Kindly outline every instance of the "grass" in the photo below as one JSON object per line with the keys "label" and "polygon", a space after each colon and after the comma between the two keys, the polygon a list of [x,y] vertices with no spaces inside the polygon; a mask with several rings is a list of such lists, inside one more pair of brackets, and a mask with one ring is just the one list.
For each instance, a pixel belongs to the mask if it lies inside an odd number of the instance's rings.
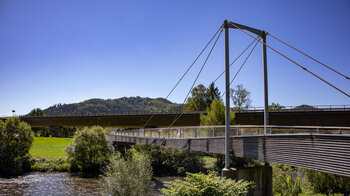
{"label": "grass", "polygon": [[65,150],[66,146],[72,141],[72,138],[63,138],[43,137],[35,137],[32,146],[30,150],[30,154],[35,158],[66,158],[66,154],[64,150]]}
{"label": "grass", "polygon": [[203,156],[204,168],[210,170],[214,169],[215,167],[216,162],[216,158],[209,156]]}

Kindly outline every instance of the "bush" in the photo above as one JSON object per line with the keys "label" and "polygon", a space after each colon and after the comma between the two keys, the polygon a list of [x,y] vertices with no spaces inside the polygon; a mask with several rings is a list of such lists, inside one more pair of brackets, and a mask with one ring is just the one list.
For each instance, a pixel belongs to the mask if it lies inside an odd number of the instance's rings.
{"label": "bush", "polygon": [[49,172],[54,171],[65,172],[69,171],[70,166],[68,162],[64,159],[60,158],[56,159],[38,158],[40,159],[32,159],[31,164],[32,164],[31,169],[31,171],[44,172]]}
{"label": "bush", "polygon": [[73,141],[67,146],[66,151],[68,159],[67,159],[71,166],[70,171],[80,171],[86,174],[98,174],[102,173],[103,168],[108,164],[113,151],[112,145],[108,142],[104,133],[104,129],[100,127],[96,127],[88,128],[87,127],[77,131],[74,136]]}
{"label": "bush", "polygon": [[163,173],[172,174],[178,174],[182,175],[186,172],[190,172],[194,173],[199,172],[204,170],[204,164],[199,152],[192,151],[166,147],[149,145],[145,144],[137,144],[134,148],[135,150],[149,155],[151,162],[152,168],[156,175],[165,174]]}
{"label": "bush", "polygon": [[107,167],[104,178],[107,183],[107,185],[111,195],[120,195],[122,196],[127,195],[149,195],[153,189],[152,176],[152,171],[151,162],[147,154],[139,153],[134,150],[130,150],[126,156],[126,161],[119,152],[114,156],[111,162]]}
{"label": "bush", "polygon": [[321,193],[329,195],[330,194],[340,193],[346,195],[350,195],[350,177],[341,176],[322,172],[311,170],[306,170],[306,175],[309,182],[312,190],[316,193]]}
{"label": "bush", "polygon": [[169,195],[173,196],[180,195],[216,195],[214,196],[226,195],[245,196],[248,192],[248,190],[255,187],[253,182],[249,182],[241,180],[237,181],[217,176],[213,173],[206,175],[202,173],[193,174],[188,172],[184,180],[177,180],[170,182],[166,182],[165,188],[159,190],[165,195]]}
{"label": "bush", "polygon": [[26,123],[21,121],[18,117],[9,118],[4,122],[0,119],[0,176],[7,176],[18,175],[30,169],[30,157],[28,153],[34,139],[34,135],[32,131],[30,126]]}
{"label": "bush", "polygon": [[288,166],[284,165],[276,165],[273,169],[273,191],[274,195],[284,196],[285,195],[292,196],[296,196],[300,195],[303,191],[303,186],[305,183],[302,178],[299,171]]}

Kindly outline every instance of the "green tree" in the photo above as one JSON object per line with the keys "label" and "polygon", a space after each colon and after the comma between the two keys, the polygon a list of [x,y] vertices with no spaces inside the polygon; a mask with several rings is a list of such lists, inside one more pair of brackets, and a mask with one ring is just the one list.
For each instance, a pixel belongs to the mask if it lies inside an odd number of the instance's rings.
{"label": "green tree", "polygon": [[213,81],[209,86],[207,89],[203,84],[200,84],[192,90],[191,95],[184,107],[184,111],[204,111],[208,108],[210,108],[210,106],[214,99],[221,100],[219,88],[215,87],[215,85]]}
{"label": "green tree", "polygon": [[97,126],[89,128],[86,127],[82,129],[75,132],[73,141],[67,146],[66,150],[68,158],[68,161],[71,165],[71,171],[81,171],[87,174],[98,174],[102,173],[103,168],[109,163],[113,150],[112,146],[107,140],[105,134],[105,130],[100,127]]}
{"label": "green tree", "polygon": [[206,175],[202,173],[193,174],[188,172],[184,180],[177,180],[168,182],[165,184],[165,188],[159,190],[166,196],[178,196],[187,195],[202,196],[200,195],[207,196],[211,195],[218,196],[231,195],[240,196],[244,196],[248,193],[249,189],[253,188],[255,187],[254,182],[249,182],[241,180],[239,181],[217,176],[212,173]]}
{"label": "green tree", "polygon": [[126,159],[124,159],[119,152],[111,159],[111,163],[107,167],[106,171],[104,174],[104,178],[107,183],[109,191],[111,195],[116,195],[121,196],[128,195],[132,196],[135,195],[149,195],[153,189],[152,174],[152,170],[150,158],[146,154],[137,152],[133,149],[127,152]]}
{"label": "green tree", "polygon": [[313,170],[306,170],[306,175],[309,182],[310,182],[311,188],[315,193],[320,193],[330,195],[332,195],[336,193],[340,193],[346,195],[350,195],[350,177],[336,175],[322,172]]}
{"label": "green tree", "polygon": [[[210,109],[208,106],[207,111],[207,115],[203,114],[200,115],[201,123],[201,125],[209,126],[214,125],[224,125],[225,123],[225,108],[224,104],[220,101],[216,99],[214,99],[211,104]],[[230,111],[230,123],[233,124],[234,124],[234,120],[235,116],[234,112],[231,110]]]}
{"label": "green tree", "polygon": [[221,101],[220,91],[219,90],[217,86],[216,88],[214,82],[212,82],[206,90],[206,104],[207,108],[210,107],[211,107],[211,103],[212,103],[214,99],[216,99],[220,101]]}
{"label": "green tree", "polygon": [[250,98],[250,92],[244,88],[242,84],[238,84],[240,85],[236,85],[235,88],[231,89],[230,90],[231,98],[233,102],[233,106],[234,105],[236,110],[241,111],[242,109],[246,109],[249,107],[250,107],[252,101]]}
{"label": "green tree", "polygon": [[42,109],[38,108],[32,110],[31,111],[27,116],[46,116],[46,115]]}
{"label": "green tree", "polygon": [[[51,135],[51,131],[46,127],[32,127],[32,129],[34,132],[35,136],[42,137],[50,137]],[[38,117],[42,116],[46,116],[46,115],[42,109],[38,108],[31,110],[31,112],[26,116],[38,116]]]}
{"label": "green tree", "polygon": [[301,194],[302,192],[302,185],[305,183],[303,178],[301,176],[299,171],[295,169],[293,169],[289,166],[285,165],[276,165],[273,169],[273,195],[282,196],[297,196]]}
{"label": "green tree", "polygon": [[272,110],[281,110],[285,108],[285,106],[283,106],[278,103],[271,102],[273,103],[267,107],[269,108],[267,109]]}
{"label": "green tree", "polygon": [[30,126],[26,123],[21,121],[18,117],[9,118],[4,122],[0,119],[0,176],[5,176],[18,175],[30,169],[29,158],[30,160],[29,154],[29,150],[32,144],[34,137],[33,133]]}
{"label": "green tree", "polygon": [[207,107],[206,102],[207,104],[206,97],[207,97],[206,92],[206,88],[204,85],[200,84],[198,86],[192,89],[191,96],[188,100],[186,105],[184,107],[184,111],[205,111]]}

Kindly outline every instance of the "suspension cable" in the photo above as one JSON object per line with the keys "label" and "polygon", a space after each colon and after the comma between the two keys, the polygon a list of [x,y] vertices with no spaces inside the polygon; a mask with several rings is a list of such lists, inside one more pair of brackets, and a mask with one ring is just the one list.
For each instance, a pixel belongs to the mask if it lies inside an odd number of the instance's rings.
{"label": "suspension cable", "polygon": [[270,34],[267,35],[269,35],[273,38],[279,41],[293,49],[304,55],[320,64],[336,73],[340,75],[349,80],[350,80],[350,78],[349,77],[330,67],[321,62],[307,54],[294,47],[287,43]]}
{"label": "suspension cable", "polygon": [[[169,99],[168,98],[179,84],[196,62],[202,54],[210,44],[212,41],[214,39],[221,29],[221,26],[214,35],[202,50],[193,62],[182,76],[172,89],[166,97],[165,99]],[[143,127],[144,128],[145,128],[154,116],[154,112],[149,119],[147,121]]]}
{"label": "suspension cable", "polygon": [[[236,73],[232,80],[231,81],[229,85],[231,86],[231,85],[241,70],[245,64],[252,53],[256,47],[259,42],[257,41],[256,43],[250,52],[247,56],[237,72]],[[221,99],[225,94],[227,92],[223,92],[223,96],[222,94]],[[259,39],[260,41],[260,38]]]}
{"label": "suspension cable", "polygon": [[230,23],[238,29],[240,30],[251,37],[257,40],[261,43],[268,47],[285,58],[290,61],[292,62],[304,70],[316,77],[330,86],[347,96],[350,97],[350,95],[341,90],[324,79],[312,72],[303,66],[296,62],[280,52],[263,42],[259,40],[253,36],[249,33],[245,31],[233,23],[231,21]]}
{"label": "suspension cable", "polygon": [[[246,51],[256,40],[255,39],[241,52],[229,66],[230,68],[241,56],[242,55],[246,52]],[[224,70],[213,82],[215,83],[225,72]]]}
{"label": "suspension cable", "polygon": [[[201,73],[209,58],[213,50],[214,49],[217,42],[221,35],[222,31],[223,30],[221,30],[211,49],[207,56],[207,57],[202,66],[193,83],[182,104],[184,108],[184,105],[189,96],[189,95],[192,91],[192,90],[198,79]],[[168,128],[169,128],[184,114],[183,110],[182,112],[179,116],[175,118],[173,122],[172,122]]]}

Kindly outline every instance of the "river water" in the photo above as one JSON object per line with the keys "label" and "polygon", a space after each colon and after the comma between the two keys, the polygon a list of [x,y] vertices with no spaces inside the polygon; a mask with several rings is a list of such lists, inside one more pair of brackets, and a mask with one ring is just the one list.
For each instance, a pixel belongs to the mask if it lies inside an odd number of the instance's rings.
{"label": "river water", "polygon": [[[87,195],[91,196],[98,195],[110,195],[107,193],[107,189],[104,185],[102,179],[90,178],[82,178],[76,175],[68,173],[43,173],[38,172],[34,173],[29,173],[25,175],[13,178],[0,178],[0,196],[15,196],[19,195],[32,196],[48,196],[52,195],[56,196],[71,195]],[[154,177],[153,179],[155,183],[154,191],[151,195],[160,195],[159,188],[163,188],[164,182],[168,181],[172,181],[176,179],[181,179],[181,177],[168,177]]]}
{"label": "river water", "polygon": [[27,195],[29,196],[33,195],[37,196],[58,195],[56,196],[65,195],[107,195],[105,186],[104,187],[101,179],[91,178],[83,178],[67,173],[28,173],[28,174],[14,178],[0,178],[0,195],[3,196]]}

